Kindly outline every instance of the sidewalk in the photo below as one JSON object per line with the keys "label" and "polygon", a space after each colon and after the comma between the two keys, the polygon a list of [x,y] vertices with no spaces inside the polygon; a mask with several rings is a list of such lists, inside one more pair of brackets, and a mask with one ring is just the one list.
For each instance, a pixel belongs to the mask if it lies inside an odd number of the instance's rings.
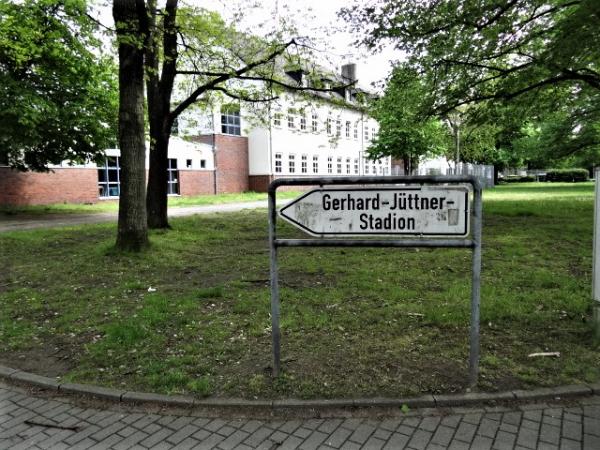
{"label": "sidewalk", "polygon": [[466,449],[600,449],[600,396],[584,397],[566,402],[523,404],[511,407],[455,408],[416,410],[390,418],[348,418],[297,420],[212,419],[193,415],[193,410],[186,414],[162,413],[154,414],[127,410],[117,405],[108,409],[80,407],[69,400],[31,394],[23,389],[0,382],[0,449],[171,449],[264,449],[268,450],[299,449]]}
{"label": "sidewalk", "polygon": [[[107,213],[81,214],[50,214],[42,215],[32,214],[0,215],[0,232],[27,230],[42,228],[50,228],[109,222],[117,222],[118,212],[109,212]],[[267,208],[267,200],[261,200],[261,201],[230,203],[215,205],[184,207],[177,207],[169,208],[169,217],[176,217],[221,212],[229,212],[240,211],[246,209]]]}

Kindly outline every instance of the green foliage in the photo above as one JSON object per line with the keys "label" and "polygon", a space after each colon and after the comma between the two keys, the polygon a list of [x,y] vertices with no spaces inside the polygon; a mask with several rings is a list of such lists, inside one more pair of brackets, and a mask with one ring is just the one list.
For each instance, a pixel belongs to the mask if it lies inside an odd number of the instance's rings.
{"label": "green foliage", "polygon": [[[431,89],[420,94],[431,115],[443,116],[465,105],[477,105],[495,112],[500,108],[510,108],[499,122],[492,113],[487,116],[488,123],[500,124],[503,144],[495,147],[503,151],[495,155],[501,162],[518,161],[540,166],[578,154],[588,154],[587,160],[597,159],[600,142],[600,111],[597,107],[600,97],[600,3],[596,0],[552,0],[496,1],[444,0],[433,2],[393,1],[360,3],[342,10],[341,15],[363,34],[362,42],[375,49],[390,41],[407,55],[406,65],[415,69]],[[520,124],[530,123],[536,131],[534,135],[520,136],[519,127],[510,119],[510,115],[526,117]],[[527,137],[514,147],[511,142]]]}
{"label": "green foliage", "polygon": [[504,183],[517,183],[532,182],[536,181],[534,176],[528,175],[509,175],[500,180]]}
{"label": "green foliage", "polygon": [[370,112],[380,125],[379,132],[369,148],[369,155],[374,159],[389,155],[403,160],[410,165],[414,165],[420,157],[439,154],[446,148],[447,138],[445,127],[438,120],[424,117],[421,100],[428,88],[424,83],[420,81],[416,72],[410,69],[402,67],[397,67],[389,80],[383,97],[375,102]]}
{"label": "green foliage", "polygon": [[588,181],[589,175],[588,171],[585,169],[553,169],[547,171],[546,176],[546,181],[555,182],[581,182]]}
{"label": "green foliage", "polygon": [[57,164],[64,160],[79,162],[97,156],[114,141],[117,105],[115,71],[111,60],[100,55],[100,42],[94,37],[95,25],[86,15],[86,2],[82,0],[26,0],[19,2],[0,0],[0,159],[14,167],[24,170],[44,170],[49,163]]}

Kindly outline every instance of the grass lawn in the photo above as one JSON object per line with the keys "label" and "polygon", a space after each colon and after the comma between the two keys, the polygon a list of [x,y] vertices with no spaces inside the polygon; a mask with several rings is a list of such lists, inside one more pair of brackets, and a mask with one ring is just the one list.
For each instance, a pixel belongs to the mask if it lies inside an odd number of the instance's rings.
{"label": "grass lawn", "polygon": [[[118,212],[118,200],[101,200],[94,204],[86,204],[62,203],[47,205],[13,206],[0,206],[0,215],[13,215],[21,213],[46,215],[44,214],[84,214],[108,212]],[[236,193],[213,195],[187,196],[185,197],[173,196],[169,196],[168,201],[169,207],[181,207],[211,205],[228,203],[247,202],[263,200],[267,200],[267,193],[245,192],[243,193]],[[287,191],[279,193],[278,198],[293,198],[298,195],[298,192]]]}
{"label": "grass lawn", "polygon": [[[0,233],[0,363],[67,380],[155,392],[244,397],[249,398],[395,396],[461,391],[467,384],[468,339],[471,253],[464,249],[280,249],[280,265],[283,375],[273,382],[270,376],[271,361],[266,210],[174,218],[172,231],[152,233],[152,249],[141,255],[115,253],[112,248],[116,228],[107,224],[61,229]],[[484,192],[484,206],[480,390],[490,391],[600,380],[600,349],[591,336],[591,271],[593,184],[532,184],[505,185]],[[529,352],[560,351],[560,358],[528,358]],[[282,223],[280,236],[302,237],[302,233]]]}

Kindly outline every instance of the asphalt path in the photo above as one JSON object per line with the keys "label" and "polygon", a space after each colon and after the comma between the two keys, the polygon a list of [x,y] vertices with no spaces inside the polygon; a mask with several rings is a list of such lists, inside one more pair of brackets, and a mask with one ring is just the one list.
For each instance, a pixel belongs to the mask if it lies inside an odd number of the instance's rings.
{"label": "asphalt path", "polygon": [[[113,222],[117,222],[117,212],[108,212],[104,213],[82,214],[32,214],[20,213],[12,215],[6,214],[0,214],[0,232],[28,230],[43,228],[67,227],[85,224],[89,224]],[[267,208],[268,205],[266,200],[261,201],[232,203],[213,205],[169,208],[168,213],[169,217],[180,217],[198,214],[203,214],[225,212],[234,212],[248,209]],[[279,202],[278,206],[284,204]]]}

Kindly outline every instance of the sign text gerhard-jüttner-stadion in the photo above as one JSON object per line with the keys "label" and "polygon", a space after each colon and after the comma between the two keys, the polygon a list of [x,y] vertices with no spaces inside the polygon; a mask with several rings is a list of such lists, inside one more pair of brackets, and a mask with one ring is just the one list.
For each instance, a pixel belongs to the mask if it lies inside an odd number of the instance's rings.
{"label": "sign text gerhard-j\u00fcttner-stadion", "polygon": [[316,236],[343,235],[380,235],[467,236],[469,229],[468,207],[469,193],[467,186],[409,186],[398,188],[380,188],[316,189],[305,194],[279,210],[281,217],[309,233]]}

